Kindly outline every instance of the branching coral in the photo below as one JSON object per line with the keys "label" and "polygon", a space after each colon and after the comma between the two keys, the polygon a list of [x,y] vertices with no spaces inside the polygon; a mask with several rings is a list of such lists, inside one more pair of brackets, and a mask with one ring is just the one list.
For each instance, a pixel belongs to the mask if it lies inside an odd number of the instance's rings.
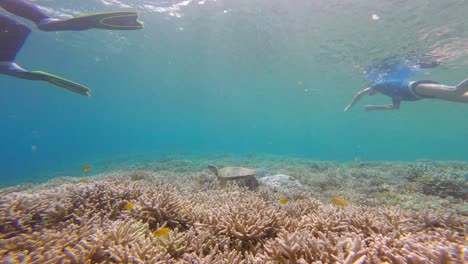
{"label": "branching coral", "polygon": [[49,208],[50,204],[41,202],[41,197],[33,194],[21,193],[15,193],[8,195],[0,197],[0,232],[4,238],[14,237],[19,234],[28,233],[39,228],[40,228],[41,218],[41,213]]}
{"label": "branching coral", "polygon": [[[468,263],[468,250],[466,246],[468,226],[467,217],[454,212],[435,210],[405,210],[389,207],[374,207],[357,205],[353,201],[345,208],[339,208],[331,204],[328,199],[317,200],[310,192],[303,191],[298,195],[261,190],[254,192],[235,186],[224,189],[212,189],[184,187],[188,183],[193,183],[193,177],[182,179],[168,179],[165,183],[147,176],[127,180],[128,174],[93,180],[87,183],[67,182],[54,187],[5,193],[0,199],[0,258],[7,263],[241,263],[390,263]],[[167,234],[153,233],[159,227],[167,227],[172,230]],[[277,201],[286,194],[289,201],[283,205]],[[127,202],[133,203],[132,208],[123,208]]]}
{"label": "branching coral", "polygon": [[161,186],[159,192],[147,192],[140,196],[138,200],[139,200],[140,209],[133,213],[133,217],[148,223],[151,230],[155,230],[160,225],[165,225],[170,228],[174,228],[187,229],[186,209],[185,208],[190,206],[190,202],[184,204],[183,200],[179,196],[170,186]]}
{"label": "branching coral", "polygon": [[119,220],[114,222],[110,225],[110,229],[108,232],[106,241],[115,245],[122,245],[124,246],[146,236],[148,236],[149,232],[148,225],[143,223],[137,222],[131,219],[127,219],[123,221]]}
{"label": "branching coral", "polygon": [[[199,219],[209,225],[216,224],[212,230],[216,235],[224,236],[230,239],[229,249],[234,249],[241,252],[248,251],[256,251],[264,238],[273,237],[279,231],[278,216],[275,212],[273,206],[270,206],[260,199],[238,189],[234,188],[232,194],[228,199],[218,201],[218,206],[207,210],[206,219]],[[214,222],[212,215],[216,219]]]}
{"label": "branching coral", "polygon": [[362,248],[362,242],[359,237],[351,234],[346,237],[335,236],[330,233],[325,234],[320,232],[317,233],[317,236],[307,232],[296,232],[291,234],[287,232],[281,232],[275,240],[271,240],[266,243],[265,248],[266,254],[261,256],[268,262],[283,263],[312,263],[317,262],[332,263],[364,263],[368,250]]}
{"label": "branching coral", "polygon": [[87,260],[91,260],[95,261],[101,259],[102,251],[98,244],[103,242],[94,238],[99,235],[99,230],[91,227],[93,225],[85,226],[76,226],[72,224],[59,232],[48,229],[44,229],[30,233],[24,233],[14,237],[4,240],[0,247],[0,253],[5,256],[6,260],[18,260],[25,252],[29,252],[28,256],[35,261],[43,260],[44,261],[65,262],[68,260],[80,260],[73,263],[83,263]]}
{"label": "branching coral", "polygon": [[118,219],[126,201],[131,201],[136,199],[141,196],[143,188],[137,183],[131,182],[127,182],[127,186],[123,183],[109,182],[108,184],[98,183],[83,185],[79,188],[71,186],[68,191],[70,192],[70,203],[73,208],[84,211],[92,211],[96,214],[109,219]]}
{"label": "branching coral", "polygon": [[267,261],[273,261],[281,263],[298,263],[299,259],[301,255],[302,251],[301,239],[298,239],[299,233],[289,234],[286,232],[284,232],[279,234],[277,238],[273,241],[270,240],[265,246],[265,251],[267,254],[265,257]]}
{"label": "branching coral", "polygon": [[176,229],[172,231],[166,236],[160,237],[155,238],[155,243],[161,246],[171,256],[176,259],[182,256],[184,253],[189,251],[190,243],[191,245],[191,240],[193,236],[189,233],[180,232]]}

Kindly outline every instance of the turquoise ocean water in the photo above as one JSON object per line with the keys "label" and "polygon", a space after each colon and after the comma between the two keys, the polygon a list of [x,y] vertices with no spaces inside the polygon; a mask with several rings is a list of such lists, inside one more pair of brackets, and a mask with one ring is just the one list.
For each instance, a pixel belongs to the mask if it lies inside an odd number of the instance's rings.
{"label": "turquoise ocean water", "polygon": [[35,2],[57,18],[80,13],[116,10],[138,10],[145,25],[143,30],[125,31],[41,32],[25,19],[17,19],[30,25],[33,31],[17,58],[17,62],[27,69],[47,71],[89,86],[93,95],[87,98],[41,83],[0,76],[0,177],[3,185],[11,185],[51,175],[80,175],[82,166],[129,155],[186,154],[202,156],[219,153],[242,155],[252,153],[302,156],[311,159],[344,161],[355,160],[468,160],[468,105],[431,100],[403,103],[399,111],[366,112],[361,109],[365,104],[386,104],[391,100],[383,96],[368,97],[349,112],[342,112],[356,92],[370,84],[363,72],[367,67],[393,55],[403,58],[410,51],[415,50],[420,54],[429,54],[442,62],[437,68],[418,71],[411,79],[429,79],[453,86],[468,77],[468,29],[466,15],[468,2],[463,0],[392,0],[382,1],[360,0],[301,0],[295,1],[273,0],[129,1],[100,1],[96,0],[70,1],[39,0]]}

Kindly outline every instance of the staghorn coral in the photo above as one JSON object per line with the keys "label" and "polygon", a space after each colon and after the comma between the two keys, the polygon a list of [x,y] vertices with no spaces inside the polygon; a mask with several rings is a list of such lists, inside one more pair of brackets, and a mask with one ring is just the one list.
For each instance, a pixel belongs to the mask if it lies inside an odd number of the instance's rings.
{"label": "staghorn coral", "polygon": [[24,193],[14,193],[0,197],[0,232],[4,238],[10,238],[22,233],[27,233],[40,228],[41,218],[41,212],[43,212],[49,208],[49,204],[41,202],[41,197],[35,196],[34,194]]}
{"label": "staghorn coral", "polygon": [[133,263],[144,264],[169,263],[173,262],[171,256],[165,252],[165,251],[162,247],[153,245],[150,241],[146,240],[138,241],[127,246],[118,245],[113,247],[111,247],[107,250],[108,254],[108,262],[119,263]]}
{"label": "staghorn coral", "polygon": [[193,234],[189,233],[190,232],[185,233],[181,232],[177,229],[170,232],[166,236],[158,237],[155,240],[157,244],[164,248],[167,253],[174,258],[178,258],[182,256],[186,252],[188,252],[190,247],[191,241]]}
{"label": "staghorn coral", "polygon": [[300,258],[302,248],[297,237],[300,233],[288,234],[287,231],[279,234],[277,238],[273,241],[267,242],[265,246],[265,252],[268,254],[264,257],[268,261],[272,261],[282,263],[298,263],[298,259]]}
{"label": "staghorn coral", "polygon": [[147,224],[140,223],[129,218],[125,220],[120,220],[116,221],[109,225],[110,229],[107,234],[106,241],[115,245],[120,245],[124,246],[130,243],[137,241],[139,238],[144,237],[149,235],[149,230]]}
{"label": "staghorn coral", "polygon": [[[152,230],[156,230],[160,226],[166,226],[172,229],[177,227],[183,229],[187,229],[187,221],[185,214],[184,202],[174,190],[171,186],[168,185],[159,187],[160,192],[147,192],[139,197],[138,201],[139,208],[136,212],[132,214],[133,217],[149,224],[149,228]],[[191,204],[189,203],[185,205]]]}
{"label": "staghorn coral", "polygon": [[93,211],[94,214],[98,214],[102,217],[105,217],[111,219],[117,219],[121,214],[121,212],[127,201],[135,200],[142,195],[142,188],[140,188],[139,183],[128,182],[125,188],[121,188],[125,184],[121,182],[109,182],[107,185],[96,181],[96,183],[84,185],[79,188],[71,186],[69,193],[71,207],[82,211]]}
{"label": "staghorn coral", "polygon": [[330,233],[325,234],[320,232],[315,236],[306,232],[297,232],[290,234],[284,231],[274,240],[269,240],[265,246],[266,254],[262,256],[267,262],[282,263],[312,263],[317,261],[327,263],[364,263],[368,249],[362,249],[362,242],[358,235],[348,234],[348,236],[335,236]]}
{"label": "staghorn coral", "polygon": [[[83,263],[87,260],[99,260],[103,254],[100,250],[90,247],[77,253],[82,254],[73,254],[71,250],[74,247],[76,252],[81,245],[99,243],[99,241],[92,241],[99,233],[99,229],[93,228],[91,224],[86,223],[90,225],[82,226],[78,226],[71,224],[59,232],[48,229],[43,229],[40,231],[34,231],[30,233],[24,233],[14,237],[5,240],[0,246],[0,253],[5,254],[5,260],[18,261],[24,257],[24,252],[29,252],[28,256],[33,261],[40,261],[37,263],[42,263],[47,261],[62,262],[70,261],[74,263]],[[79,262],[73,262],[74,259]]]}
{"label": "staghorn coral", "polygon": [[[27,189],[28,189],[28,187],[23,185],[16,185],[18,186],[13,186],[2,189],[0,189],[0,195],[5,195],[10,193],[23,191]],[[31,187],[30,185],[29,187]]]}
{"label": "staghorn coral", "polygon": [[171,257],[163,247],[158,245],[152,237],[147,223],[138,222],[130,218],[122,221],[108,222],[110,229],[104,244],[108,258],[110,261],[118,263],[158,263],[163,260],[169,260]]}
{"label": "staghorn coral", "polygon": [[[84,183],[68,181],[58,185],[8,192],[1,197],[0,212],[0,258],[7,263],[250,263],[468,263],[467,235],[468,225],[467,217],[452,210],[444,210],[436,208],[429,210],[400,209],[395,207],[367,206],[355,199],[356,191],[345,192],[347,188],[362,188],[348,177],[363,177],[355,167],[347,171],[334,169],[327,165],[322,169],[312,169],[321,177],[331,170],[337,182],[343,183],[337,188],[323,184],[323,192],[312,192],[314,187],[307,186],[297,194],[276,192],[263,189],[253,192],[237,186],[224,189],[194,187],[194,174],[172,174],[173,177],[163,178],[159,173],[157,180],[146,176],[135,180],[127,173],[115,174]],[[379,171],[377,166],[365,168],[369,180],[376,175],[380,177],[374,184],[381,187],[384,174],[391,172],[390,168]],[[350,204],[345,208],[338,208],[329,202],[330,193],[349,197]],[[160,227],[171,227],[168,236],[154,237],[151,232]],[[283,206],[277,201],[282,197],[287,197],[290,201]],[[135,204],[131,210],[125,210],[124,206],[128,202]],[[305,177],[296,174],[299,180]]]}

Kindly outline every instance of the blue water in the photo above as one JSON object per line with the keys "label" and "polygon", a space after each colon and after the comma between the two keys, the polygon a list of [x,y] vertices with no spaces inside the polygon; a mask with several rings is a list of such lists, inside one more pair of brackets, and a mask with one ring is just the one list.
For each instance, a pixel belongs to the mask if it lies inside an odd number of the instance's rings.
{"label": "blue water", "polygon": [[[35,29],[17,57],[17,62],[28,69],[48,71],[86,85],[93,89],[89,99],[43,83],[0,76],[0,176],[5,186],[50,175],[81,175],[81,166],[128,155],[154,155],[168,153],[207,155],[213,153],[298,155],[312,159],[345,161],[352,160],[468,160],[467,105],[430,100],[403,103],[399,111],[366,112],[361,109],[365,104],[387,104],[391,100],[383,96],[366,98],[349,112],[342,112],[356,92],[370,84],[365,70],[393,55],[404,60],[408,51],[415,50],[421,55],[429,53],[443,60],[438,67],[407,72],[400,77],[416,80],[422,78],[453,85],[467,78],[468,67],[466,21],[467,2],[458,0],[436,1],[345,1],[189,1],[183,2],[139,1],[103,2],[92,0],[82,1],[34,1],[57,17],[79,13],[127,9],[138,10],[146,28],[138,31],[41,32]],[[378,14],[379,19],[373,21],[372,14]]]}

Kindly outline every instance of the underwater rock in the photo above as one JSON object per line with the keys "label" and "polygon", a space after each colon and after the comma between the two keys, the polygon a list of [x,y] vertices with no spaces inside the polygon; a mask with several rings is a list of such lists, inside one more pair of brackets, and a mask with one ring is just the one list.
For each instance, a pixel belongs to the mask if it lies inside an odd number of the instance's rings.
{"label": "underwater rock", "polygon": [[298,180],[291,176],[284,174],[277,174],[275,175],[267,176],[260,179],[259,180],[260,184],[276,190],[277,189],[301,189],[304,187],[303,186]]}
{"label": "underwater rock", "polygon": [[256,171],[256,175],[260,177],[263,177],[267,175],[268,173],[268,169],[264,168],[256,168],[255,171]]}

